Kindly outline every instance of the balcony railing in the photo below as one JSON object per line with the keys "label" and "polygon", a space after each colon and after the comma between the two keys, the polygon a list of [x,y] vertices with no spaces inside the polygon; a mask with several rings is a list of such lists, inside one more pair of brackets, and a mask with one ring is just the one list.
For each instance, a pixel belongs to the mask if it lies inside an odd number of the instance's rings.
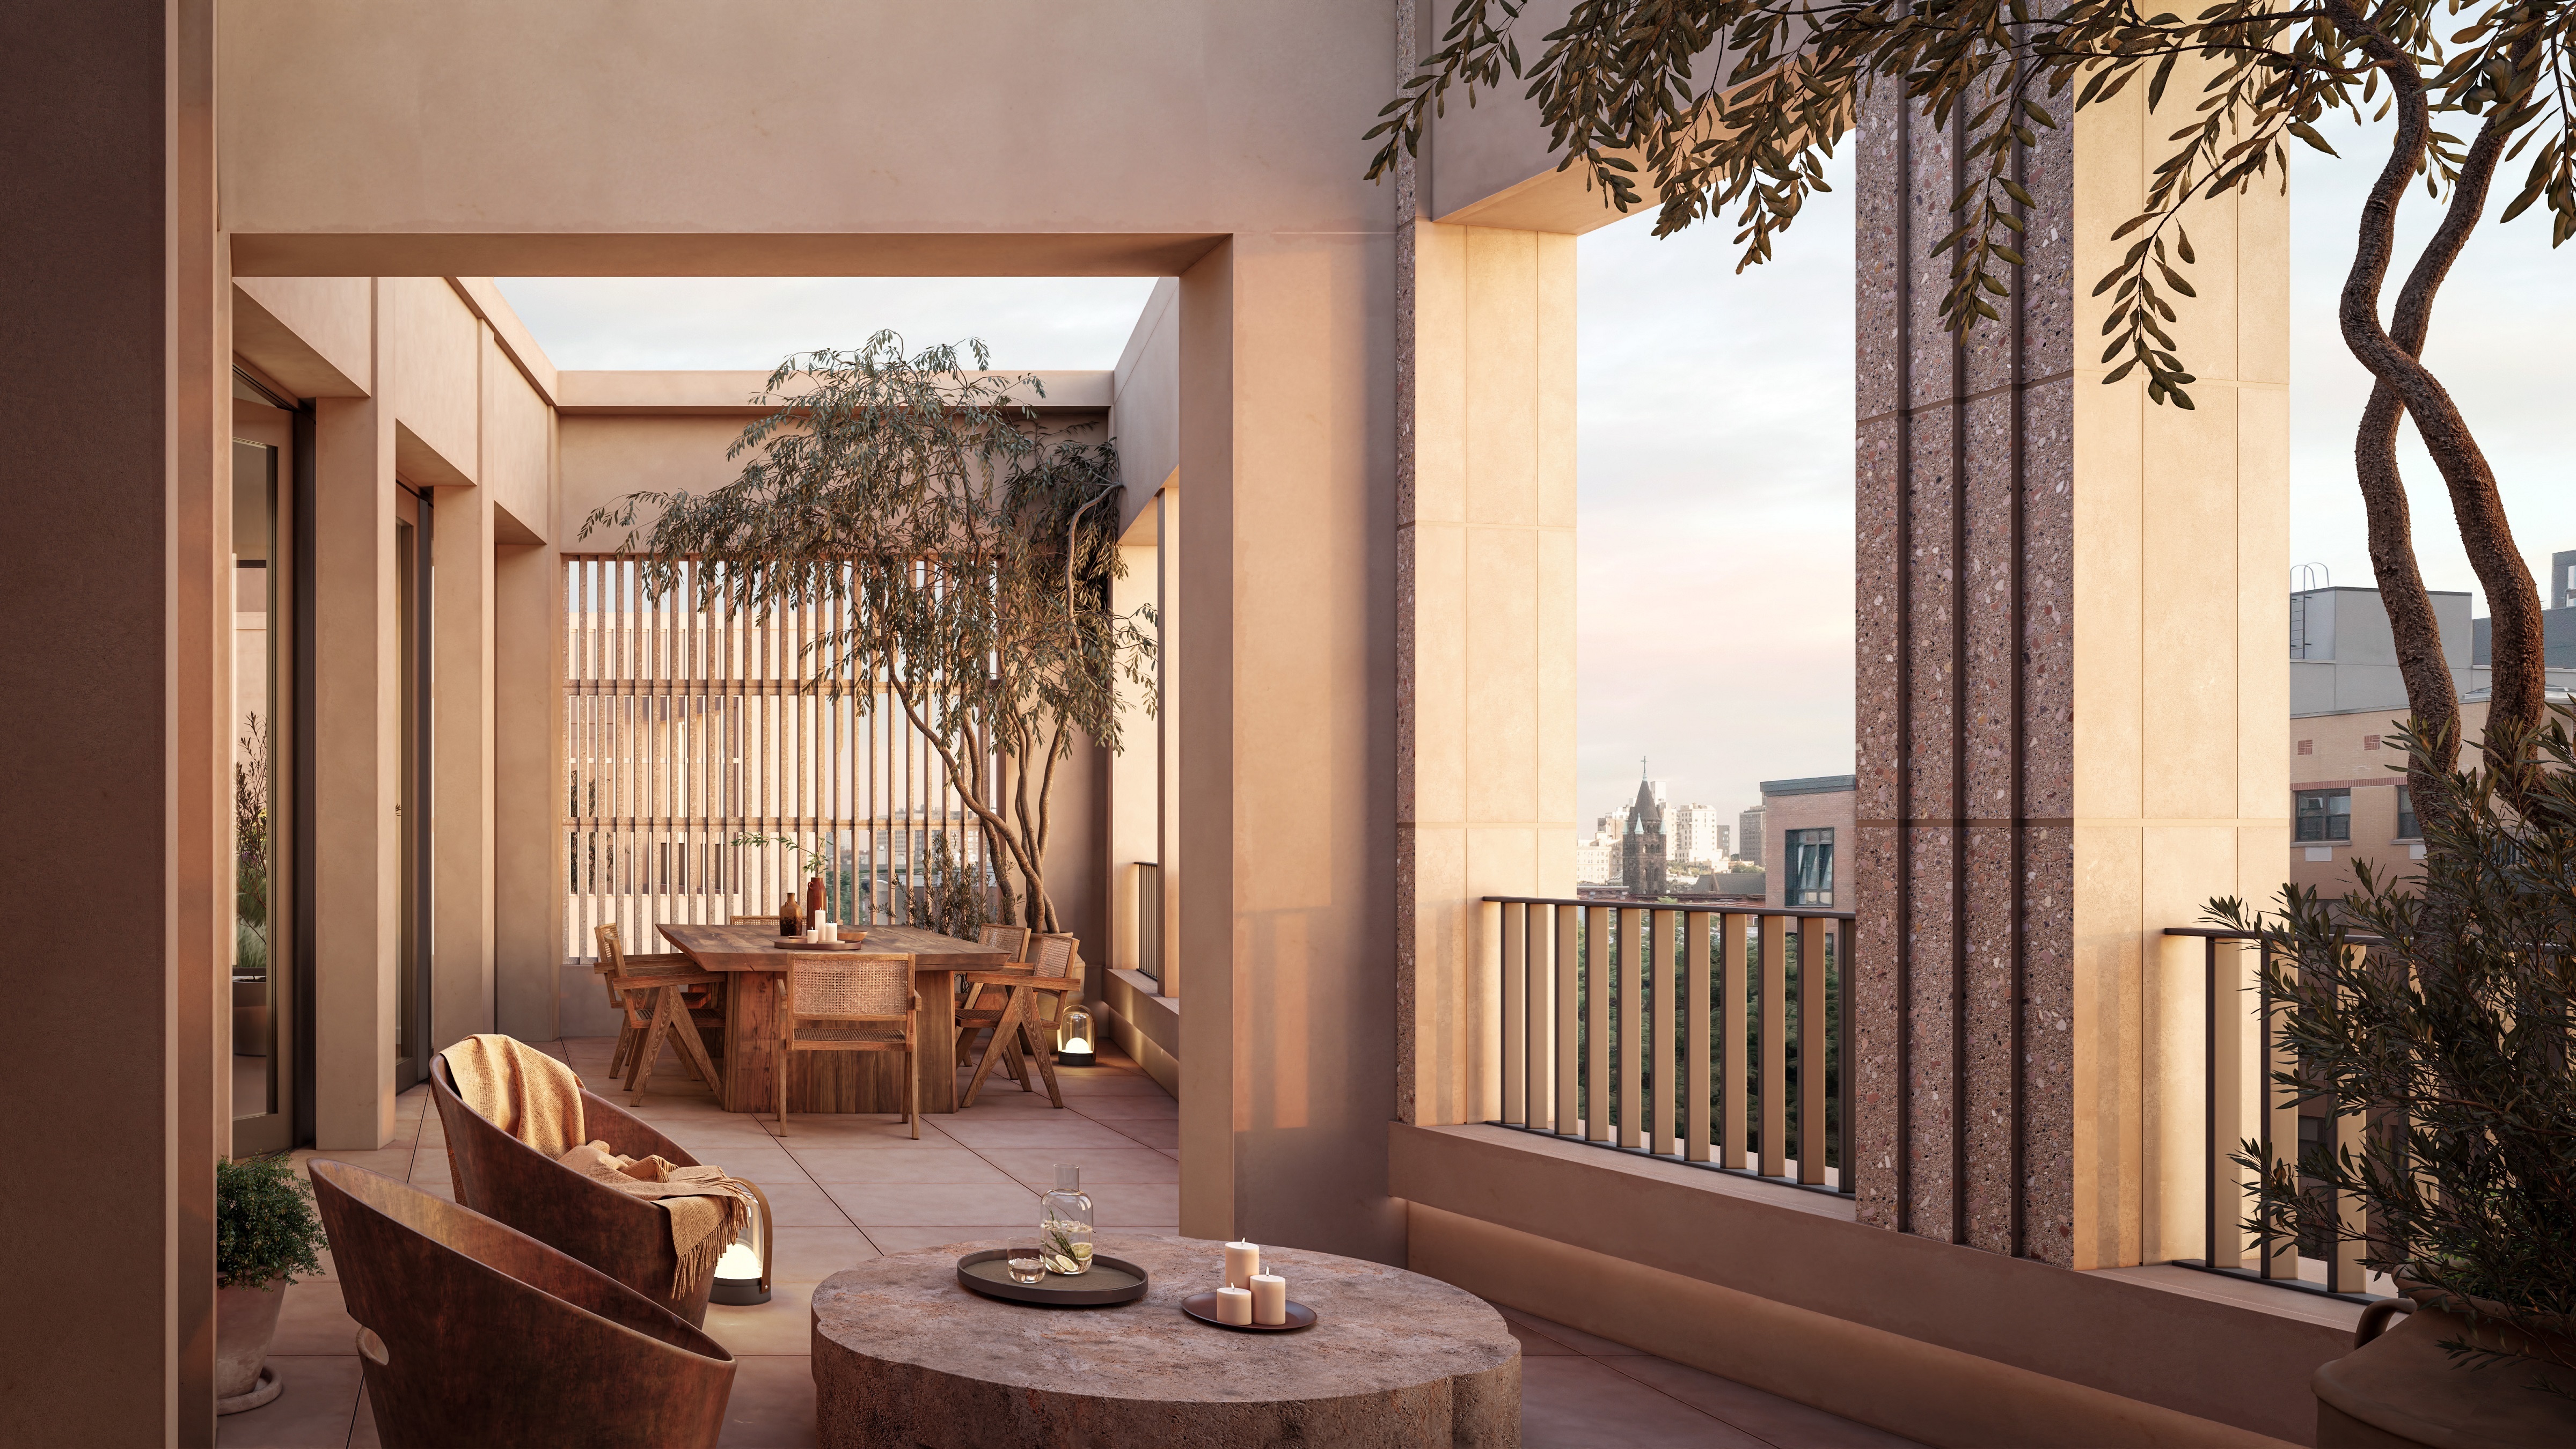
{"label": "balcony railing", "polygon": [[1850,912],[1486,896],[1488,929],[1500,998],[1501,1125],[1845,1196],[1855,1192],[1851,1015],[1844,1005],[1853,916]]}
{"label": "balcony railing", "polygon": [[[2202,1258],[2177,1260],[2181,1265],[2286,1287],[2364,1300],[2392,1291],[2385,1278],[2365,1271],[2361,1242],[2309,1243],[2245,1226],[2252,1176],[2232,1160],[2244,1140],[2258,1141],[2261,1161],[2278,1165],[2295,1163],[2304,1144],[2321,1142],[2332,1150],[2361,1153],[2372,1114],[2334,1112],[2329,1095],[2274,1081],[2288,1057],[2279,1039],[2288,1004],[2275,998],[2255,968],[2261,946],[2250,933],[2206,928],[2169,928],[2166,936],[2198,938],[2203,945],[2204,1141],[2203,1153]],[[2333,1201],[2333,1190],[2320,1183],[2309,1185],[2348,1229],[2369,1228],[2358,1200]],[[2356,948],[2379,944],[2377,937],[2349,937]]]}

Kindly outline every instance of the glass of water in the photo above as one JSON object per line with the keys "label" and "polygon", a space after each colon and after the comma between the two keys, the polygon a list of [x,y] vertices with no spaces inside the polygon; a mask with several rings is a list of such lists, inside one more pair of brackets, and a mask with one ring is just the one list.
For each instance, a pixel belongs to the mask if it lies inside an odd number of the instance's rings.
{"label": "glass of water", "polygon": [[1034,1244],[1016,1245],[1009,1249],[1006,1264],[1010,1277],[1016,1283],[1029,1286],[1040,1282],[1045,1275],[1046,1267],[1042,1249]]}

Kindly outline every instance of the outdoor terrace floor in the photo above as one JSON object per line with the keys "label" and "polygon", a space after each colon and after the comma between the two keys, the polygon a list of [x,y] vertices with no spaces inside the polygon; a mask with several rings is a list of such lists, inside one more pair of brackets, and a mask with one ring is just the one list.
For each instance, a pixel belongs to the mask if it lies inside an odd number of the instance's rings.
{"label": "outdoor terrace floor", "polygon": [[[739,1358],[723,1444],[737,1446],[811,1446],[816,1440],[809,1358],[810,1294],[823,1277],[861,1260],[954,1242],[1026,1234],[1057,1160],[1079,1159],[1106,1244],[1122,1231],[1177,1232],[1177,1104],[1131,1063],[1105,1053],[1098,1068],[1059,1070],[1067,1111],[996,1077],[970,1112],[924,1118],[920,1141],[910,1140],[899,1120],[880,1116],[791,1116],[784,1139],[768,1118],[722,1112],[667,1050],[640,1114],[695,1156],[762,1185],[777,1216],[773,1301],[756,1307],[709,1306],[705,1329]],[[1523,1442],[1527,1449],[1763,1449],[1908,1449],[1914,1442],[1507,1308],[1503,1311],[1523,1349]],[[219,1420],[219,1444],[229,1449],[354,1449],[379,1443],[363,1394],[351,1320],[327,1274],[290,1287],[271,1356],[285,1391],[267,1407]],[[373,1152],[296,1152],[348,1161],[451,1198],[442,1128],[421,1087],[400,1096],[395,1141]],[[593,1091],[623,1102],[605,1073],[613,1043],[604,1037],[542,1044],[576,1068]]]}

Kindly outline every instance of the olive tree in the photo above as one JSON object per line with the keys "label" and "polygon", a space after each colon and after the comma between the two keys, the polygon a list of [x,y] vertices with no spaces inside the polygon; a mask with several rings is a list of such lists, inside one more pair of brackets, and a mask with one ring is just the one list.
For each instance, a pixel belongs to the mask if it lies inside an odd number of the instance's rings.
{"label": "olive tree", "polygon": [[[748,425],[727,456],[746,460],[737,479],[704,494],[637,492],[591,514],[584,528],[623,527],[650,596],[687,591],[701,610],[722,603],[753,617],[835,601],[841,623],[808,645],[809,689],[852,692],[863,710],[886,698],[940,756],[945,776],[979,829],[1009,918],[1043,931],[1059,925],[1044,871],[1056,774],[1081,739],[1115,752],[1121,748],[1119,688],[1148,682],[1155,645],[1150,607],[1123,615],[1111,609],[1110,582],[1122,574],[1115,446],[1050,435],[1026,400],[1044,395],[1036,377],[990,375],[982,343],[933,346],[910,356],[895,333],[880,331],[855,351],[824,350],[790,356],[770,376],[758,401],[775,409]],[[637,549],[636,518],[654,512]]]}

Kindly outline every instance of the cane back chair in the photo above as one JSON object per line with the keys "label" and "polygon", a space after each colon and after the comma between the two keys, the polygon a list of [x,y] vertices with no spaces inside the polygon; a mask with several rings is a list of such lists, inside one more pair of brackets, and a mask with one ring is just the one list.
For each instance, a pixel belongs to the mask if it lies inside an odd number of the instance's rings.
{"label": "cane back chair", "polygon": [[774,1076],[778,1134],[786,1135],[790,1071],[796,1052],[900,1052],[906,1107],[903,1114],[914,1139],[919,1139],[919,1080],[916,1056],[920,1003],[911,981],[911,957],[904,954],[854,953],[849,954],[789,953],[780,979],[779,1050]]}
{"label": "cane back chair", "polygon": [[[1010,1062],[1024,1091],[1034,1090],[1021,1063],[1033,1060],[1055,1108],[1064,1106],[1050,1051],[1042,1044],[1047,1033],[1060,1019],[1068,998],[1079,1000],[1083,989],[1085,968],[1074,935],[1042,932],[1033,939],[1028,965],[997,971],[960,973],[975,993],[960,1014],[959,1055],[963,1059],[979,1031],[992,1033],[960,1102],[960,1109],[971,1107],[987,1076],[999,1062]],[[985,1005],[997,993],[1002,998],[997,1006]]]}
{"label": "cane back chair", "polygon": [[623,1013],[619,1047],[612,1059],[611,1075],[624,1067],[624,1086],[635,1093],[629,1105],[641,1105],[663,1038],[672,1039],[686,1068],[705,1082],[721,1101],[721,1078],[700,1035],[700,1027],[721,1028],[724,1019],[720,1010],[693,1008],[685,997],[691,987],[713,992],[727,982],[723,974],[706,971],[685,954],[627,955],[617,925],[605,922],[594,929],[599,952],[597,969],[606,980],[612,999]]}

